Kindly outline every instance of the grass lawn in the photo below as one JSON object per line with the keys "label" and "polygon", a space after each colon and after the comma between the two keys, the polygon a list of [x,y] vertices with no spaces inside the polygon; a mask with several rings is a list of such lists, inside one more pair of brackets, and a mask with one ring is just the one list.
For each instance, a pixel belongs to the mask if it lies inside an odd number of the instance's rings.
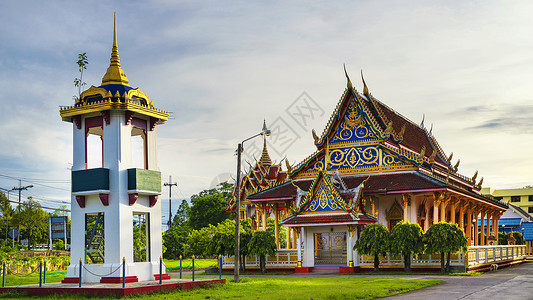
{"label": "grass lawn", "polygon": [[[39,284],[39,273],[35,274],[13,275],[6,275],[5,286],[14,286],[32,284]],[[66,272],[54,272],[49,275],[47,274],[46,278],[46,282],[49,283],[59,282],[66,277]]]}
{"label": "grass lawn", "polygon": [[[195,269],[203,269],[209,267],[218,266],[217,259],[195,259]],[[178,260],[173,260],[163,259],[164,263],[168,271],[169,269],[174,271],[177,270],[179,271],[179,266],[180,262],[178,258]],[[192,269],[192,259],[183,259],[182,262],[182,268],[185,269]]]}
{"label": "grass lawn", "polygon": [[[126,297],[132,299],[158,299],[162,298],[175,299],[371,299],[388,296],[438,284],[443,281],[435,280],[409,279],[367,278],[347,278],[343,277],[333,278],[242,278],[239,283],[232,282],[230,277],[226,277],[227,285],[218,285],[203,289],[197,289],[186,291],[178,291]],[[0,295],[0,299],[38,298],[43,299],[79,299],[81,296],[61,296],[35,297],[12,293],[4,295]],[[98,299],[105,299],[99,295]]]}

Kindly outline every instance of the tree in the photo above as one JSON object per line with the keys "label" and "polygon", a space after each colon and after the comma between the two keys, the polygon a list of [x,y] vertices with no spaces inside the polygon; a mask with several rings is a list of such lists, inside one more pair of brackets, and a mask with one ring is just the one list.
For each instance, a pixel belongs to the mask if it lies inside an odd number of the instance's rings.
{"label": "tree", "polygon": [[198,230],[209,225],[215,225],[225,220],[230,218],[230,213],[226,213],[226,206],[231,194],[230,187],[233,185],[226,183],[222,183],[216,188],[202,191],[197,195],[191,196],[191,204],[189,216],[189,223],[192,229]]}
{"label": "tree", "polygon": [[266,273],[266,255],[275,255],[276,247],[275,238],[273,234],[267,231],[255,231],[252,235],[248,245],[249,254],[254,254],[259,256],[260,260],[260,269],[262,273]]}
{"label": "tree", "polygon": [[163,233],[163,244],[166,249],[165,249],[164,253],[164,257],[168,259],[178,259],[180,255],[184,255],[185,246],[187,243],[190,232],[190,229],[183,227],[175,227],[174,224],[171,228]]}
{"label": "tree", "polygon": [[187,201],[188,200],[182,200],[182,201],[173,219],[172,227],[185,227],[190,228],[189,223],[190,207]]}
{"label": "tree", "polygon": [[392,254],[401,254],[404,259],[404,267],[406,272],[411,272],[411,254],[416,255],[423,252],[424,248],[423,237],[423,233],[422,229],[420,225],[402,221],[395,226],[392,230],[390,234],[390,250]]}
{"label": "tree", "polygon": [[21,208],[16,210],[13,217],[13,221],[14,225],[19,225],[25,230],[28,237],[28,245],[31,246],[37,242],[39,243],[43,243],[47,241],[48,221],[48,214],[41,207],[40,203],[29,199],[21,205]]}
{"label": "tree", "polygon": [[[498,244],[501,245],[507,245],[508,243],[509,236],[512,234],[510,233],[499,232],[498,235]],[[520,232],[512,232],[513,236],[515,239],[515,244],[518,245],[522,245],[526,244],[525,240],[523,236]]]}
{"label": "tree", "polygon": [[389,250],[388,240],[390,234],[387,228],[382,224],[376,223],[365,226],[367,227],[362,231],[360,238],[356,242],[353,249],[357,251],[359,254],[374,255],[374,272],[378,272],[380,263],[379,259],[379,255],[386,255]]}
{"label": "tree", "polygon": [[[278,231],[279,229],[278,236],[278,242],[280,246],[280,248],[284,248],[286,245],[286,231],[283,227],[281,221],[282,220],[278,220]],[[266,223],[267,221],[267,228],[266,230],[270,232],[275,236],[275,220],[272,218],[267,218]],[[251,223],[251,219],[249,219],[250,221]]]}
{"label": "tree", "polygon": [[83,70],[87,70],[88,61],[86,53],[80,53],[82,54],[78,54],[78,61],[75,63],[78,65],[80,74],[80,78],[76,78],[74,79],[74,83],[75,87],[78,87],[79,94],[78,96],[78,100],[81,96],[81,91],[82,87],[87,84],[83,81]]}
{"label": "tree", "polygon": [[6,196],[3,192],[0,192],[0,210],[2,214],[2,220],[1,222],[2,226],[6,226],[6,230],[1,232],[7,232],[9,224],[11,221],[10,220],[13,214],[13,210],[11,206],[11,204],[8,200]]}
{"label": "tree", "polygon": [[[441,272],[450,272],[450,255],[459,251],[466,252],[468,248],[467,240],[463,231],[455,224],[441,222],[433,224],[424,235],[424,242],[426,245],[426,253],[441,253]],[[446,264],[446,269],[445,266],[445,255],[447,255]]]}
{"label": "tree", "polygon": [[185,256],[189,257],[193,255],[200,257],[208,257],[210,253],[208,249],[210,241],[213,237],[216,232],[216,227],[210,224],[206,227],[204,227],[199,230],[192,230],[189,235],[187,239],[187,243],[185,247]]}
{"label": "tree", "polygon": [[218,256],[219,254],[226,255],[232,255],[235,251],[235,221],[227,219],[223,222],[218,224],[212,238],[211,238],[208,246],[209,252],[208,250],[209,255],[214,256]]}

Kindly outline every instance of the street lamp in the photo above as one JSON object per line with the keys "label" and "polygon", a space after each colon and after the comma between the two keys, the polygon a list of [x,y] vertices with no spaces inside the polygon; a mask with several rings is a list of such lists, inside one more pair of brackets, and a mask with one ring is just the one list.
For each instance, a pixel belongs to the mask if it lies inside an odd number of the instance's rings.
{"label": "street lamp", "polygon": [[243,143],[254,138],[262,135],[265,136],[270,136],[271,131],[267,129],[265,120],[264,120],[262,131],[255,135],[242,141],[242,142],[238,144],[237,153],[237,167],[236,190],[236,194],[235,215],[236,213],[235,222],[236,222],[235,229],[235,250],[234,281],[237,282],[239,281],[240,249],[240,196],[241,198],[240,189],[240,183],[241,161],[241,154],[243,151]]}

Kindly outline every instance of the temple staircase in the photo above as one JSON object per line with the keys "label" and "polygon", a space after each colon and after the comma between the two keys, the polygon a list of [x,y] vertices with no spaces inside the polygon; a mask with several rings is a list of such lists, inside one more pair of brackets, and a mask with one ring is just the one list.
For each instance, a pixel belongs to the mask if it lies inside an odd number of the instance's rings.
{"label": "temple staircase", "polygon": [[338,275],[339,271],[339,267],[343,267],[347,265],[345,264],[319,264],[314,266],[312,273],[326,274],[337,273]]}

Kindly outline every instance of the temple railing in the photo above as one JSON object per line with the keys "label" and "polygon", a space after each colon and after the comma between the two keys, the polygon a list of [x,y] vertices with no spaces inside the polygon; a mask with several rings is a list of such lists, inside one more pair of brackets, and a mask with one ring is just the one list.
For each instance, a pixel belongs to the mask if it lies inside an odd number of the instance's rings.
{"label": "temple railing", "polygon": [[[277,249],[275,255],[273,256],[266,255],[266,267],[296,267],[298,260],[297,249]],[[259,267],[259,256],[253,255],[255,256],[247,256],[245,262],[247,267]],[[223,256],[222,261],[222,265],[224,268],[229,267],[234,267],[235,263],[234,256]],[[305,250],[302,250],[302,258]]]}
{"label": "temple railing", "polygon": [[[413,257],[411,263],[411,267],[418,266],[440,266],[441,262],[441,254],[421,254],[417,257]],[[394,266],[403,267],[403,260],[401,255],[394,255],[388,254],[385,256],[379,256],[380,266]],[[464,254],[462,253],[450,254],[450,265],[455,266],[464,266]],[[373,266],[374,262],[374,255],[359,255],[359,266]]]}
{"label": "temple railing", "polygon": [[527,254],[527,245],[498,245],[496,246],[475,246],[469,247],[468,252],[468,262],[467,266],[472,266],[481,264],[496,263],[500,261],[505,261],[525,257]]}

